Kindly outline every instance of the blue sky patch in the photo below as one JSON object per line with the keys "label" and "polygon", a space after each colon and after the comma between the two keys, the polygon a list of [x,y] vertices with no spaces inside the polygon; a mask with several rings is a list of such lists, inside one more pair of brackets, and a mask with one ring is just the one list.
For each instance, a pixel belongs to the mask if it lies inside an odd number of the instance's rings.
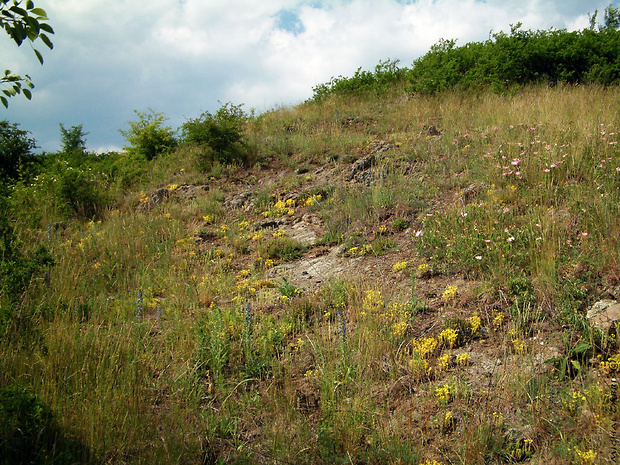
{"label": "blue sky patch", "polygon": [[275,15],[276,19],[276,24],[279,29],[285,30],[292,33],[296,35],[303,33],[305,30],[305,28],[297,13],[291,10],[281,10]]}

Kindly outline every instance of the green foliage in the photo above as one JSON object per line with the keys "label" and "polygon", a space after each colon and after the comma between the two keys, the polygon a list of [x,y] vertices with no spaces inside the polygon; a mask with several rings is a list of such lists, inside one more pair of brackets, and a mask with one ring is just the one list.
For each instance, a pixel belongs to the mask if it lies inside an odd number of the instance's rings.
{"label": "green foliage", "polygon": [[[620,82],[619,54],[620,32],[613,27],[606,27],[597,32],[591,29],[569,32],[565,30],[533,31],[523,31],[520,23],[511,27],[510,35],[503,32],[495,34],[484,43],[473,42],[457,48],[455,40],[443,40],[431,47],[430,52],[413,62],[413,67],[407,74],[413,91],[430,94],[450,89],[476,89],[489,86],[499,91],[515,85],[522,85],[533,82],[559,83],[557,82],[615,84]],[[613,24],[614,12],[610,12],[609,24]]]}
{"label": "green foliage", "polygon": [[14,181],[22,177],[32,166],[36,160],[31,151],[36,148],[36,141],[29,137],[30,132],[19,129],[18,124],[10,124],[6,119],[0,122],[0,181],[5,180],[10,180]]}
{"label": "green foliage", "polygon": [[[8,34],[18,47],[25,41],[32,43],[39,39],[51,50],[53,45],[47,34],[55,34],[52,28],[47,22],[47,14],[43,9],[35,7],[34,2],[30,0],[25,1],[19,0],[0,0],[0,27]],[[5,70],[4,74],[0,79],[0,84],[4,86],[0,100],[4,106],[8,108],[8,98],[22,93],[29,101],[32,95],[30,90],[34,87],[28,75],[22,76],[14,74],[9,70]],[[43,56],[38,50],[33,48],[34,53],[41,64],[43,64]]]}
{"label": "green foliage", "polygon": [[607,85],[620,83],[620,30],[620,9],[609,6],[605,11],[605,25],[595,30],[596,14],[590,16],[591,28],[580,31],[555,30],[543,31],[521,30],[521,23],[511,26],[510,35],[500,31],[484,42],[471,42],[459,47],[454,39],[449,40],[443,39],[431,47],[428,53],[413,62],[412,68],[398,68],[398,60],[388,60],[380,62],[373,72],[359,70],[351,77],[340,76],[313,88],[314,94],[311,101],[320,102],[331,96],[381,95],[408,82],[410,90],[417,93],[432,94],[447,90],[476,90],[488,87],[501,91],[533,82],[558,83],[595,83]]}
{"label": "green foliage", "polygon": [[49,407],[37,397],[31,388],[13,384],[0,387],[0,463],[9,464],[86,463],[89,459],[89,453],[81,444],[66,437],[60,430]]}
{"label": "green foliage", "polygon": [[240,106],[227,103],[214,114],[207,112],[202,113],[199,117],[188,121],[182,126],[183,140],[186,144],[198,146],[204,149],[200,158],[200,168],[204,169],[210,166],[213,162],[228,163],[240,162],[244,164],[248,163],[248,148],[243,136],[243,131],[248,118]]}
{"label": "green foliage", "polygon": [[407,229],[410,225],[410,221],[405,218],[398,218],[393,221],[393,226],[394,230],[399,231],[403,231]]}
{"label": "green foliage", "polygon": [[60,173],[57,186],[60,199],[66,206],[69,214],[74,214],[81,218],[91,218],[98,215],[107,205],[105,195],[92,175],[85,171],[74,169],[67,169]]}
{"label": "green foliage", "polygon": [[360,95],[381,95],[397,84],[404,81],[406,70],[398,67],[399,60],[395,59],[388,59],[376,65],[374,71],[363,71],[360,67],[356,72],[353,77],[348,78],[341,76],[332,79],[327,83],[318,85],[313,88],[314,93],[312,100],[316,102],[321,102],[331,95],[347,96]]}
{"label": "green foliage", "polygon": [[23,253],[23,243],[18,239],[13,227],[9,221],[6,206],[0,205],[0,340],[19,340],[23,343],[28,343],[37,332],[34,328],[33,311],[30,307],[26,308],[19,308],[33,277],[44,269],[53,265],[53,260],[46,247],[42,245],[38,246],[33,253]]}
{"label": "green foliage", "polygon": [[86,150],[86,145],[85,136],[89,133],[84,133],[82,124],[68,128],[67,130],[62,123],[60,123],[62,150],[65,154],[75,154],[83,155]]}
{"label": "green foliage", "polygon": [[131,145],[126,150],[131,154],[135,154],[145,158],[147,160],[151,160],[155,158],[160,154],[164,154],[177,145],[177,141],[171,128],[163,125],[166,118],[163,113],[159,113],[149,108],[149,112],[142,112],[134,111],[138,118],[138,121],[128,121],[129,129],[119,131]]}
{"label": "green foliage", "polygon": [[5,304],[13,306],[20,300],[23,293],[26,289],[33,275],[42,269],[43,267],[51,265],[53,261],[46,248],[41,245],[34,253],[29,256],[24,254],[22,250],[23,245],[18,239],[12,226],[9,221],[5,212],[0,212],[0,305]]}
{"label": "green foliage", "polygon": [[588,355],[592,355],[592,345],[584,341],[580,341],[573,345],[567,345],[566,352],[564,356],[552,358],[546,361],[546,362],[554,365],[557,375],[561,378],[567,377],[572,378],[581,375],[585,367]]}

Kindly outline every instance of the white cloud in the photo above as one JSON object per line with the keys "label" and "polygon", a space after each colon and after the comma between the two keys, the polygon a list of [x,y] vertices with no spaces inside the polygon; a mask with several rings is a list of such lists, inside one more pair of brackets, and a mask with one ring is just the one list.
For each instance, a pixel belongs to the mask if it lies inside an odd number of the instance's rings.
{"label": "white cloud", "polygon": [[[441,38],[458,39],[458,44],[488,39],[490,31],[509,31],[510,24],[522,22],[525,29],[569,28],[579,29],[587,26],[587,13],[599,9],[601,13],[608,1],[583,2],[579,0],[524,0],[519,3],[507,0],[421,0],[406,2],[391,0],[340,0],[317,2],[309,0],[234,0],[226,2],[211,0],[153,0],[146,2],[122,0],[35,0],[36,5],[46,9],[56,33],[53,38],[55,50],[43,52],[47,63],[41,68],[30,50],[24,48],[16,49],[8,39],[0,38],[0,55],[5,66],[22,73],[29,72],[37,86],[32,102],[14,98],[5,117],[34,132],[34,136],[46,150],[56,150],[59,145],[58,122],[68,125],[83,124],[91,147],[121,146],[123,142],[117,130],[133,117],[132,109],[144,110],[149,107],[168,114],[171,125],[177,125],[205,110],[215,111],[221,102],[245,103],[245,108],[255,107],[262,110],[281,104],[293,104],[312,96],[312,86],[328,81],[332,76],[351,75],[359,66],[370,70],[381,60],[389,58],[401,59],[401,65],[407,66]],[[299,22],[294,34],[279,22],[283,11]]]}

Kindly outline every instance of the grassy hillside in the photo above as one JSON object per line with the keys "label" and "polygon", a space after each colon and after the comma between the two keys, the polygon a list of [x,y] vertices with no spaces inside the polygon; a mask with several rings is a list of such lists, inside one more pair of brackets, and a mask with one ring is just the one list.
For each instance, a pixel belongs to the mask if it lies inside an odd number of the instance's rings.
{"label": "grassy hillside", "polygon": [[[34,273],[28,282],[10,281],[19,294],[6,294],[0,346],[0,448],[10,462],[173,463],[612,463],[617,461],[617,374],[620,357],[615,332],[596,328],[586,317],[587,308],[601,299],[620,299],[620,151],[620,93],[617,87],[561,86],[527,87],[512,95],[445,93],[434,96],[412,96],[396,88],[378,98],[333,96],[248,119],[242,133],[250,152],[245,166],[221,164],[199,146],[185,146],[135,166],[126,162],[122,186],[113,180],[113,163],[100,160],[94,211],[77,201],[68,213],[51,200],[49,186],[66,181],[42,177],[12,187],[10,228],[6,225],[3,255],[9,257],[9,244],[23,244],[10,263]],[[34,252],[42,244],[50,256]]]}

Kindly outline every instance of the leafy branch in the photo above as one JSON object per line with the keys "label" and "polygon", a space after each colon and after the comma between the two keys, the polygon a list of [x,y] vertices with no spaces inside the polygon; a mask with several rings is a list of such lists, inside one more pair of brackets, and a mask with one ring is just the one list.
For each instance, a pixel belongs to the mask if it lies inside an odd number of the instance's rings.
{"label": "leafy branch", "polygon": [[[54,46],[48,35],[54,34],[53,28],[47,23],[48,19],[45,10],[35,7],[33,0],[27,0],[24,5],[24,0],[0,0],[0,27],[8,34],[18,47],[26,41],[30,43],[34,53],[42,65],[44,61],[41,52],[31,45],[38,39],[51,50]],[[4,75],[0,77],[0,83],[5,86],[0,97],[0,101],[8,109],[8,98],[22,93],[29,101],[32,96],[30,89],[35,88],[28,75],[21,76],[13,73],[9,70],[5,70]]]}

